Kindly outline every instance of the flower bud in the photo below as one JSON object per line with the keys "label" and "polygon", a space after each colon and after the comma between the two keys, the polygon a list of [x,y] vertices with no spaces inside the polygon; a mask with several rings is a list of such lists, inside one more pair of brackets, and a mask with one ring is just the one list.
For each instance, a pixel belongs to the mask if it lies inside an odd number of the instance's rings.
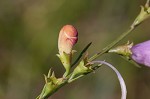
{"label": "flower bud", "polygon": [[71,25],[65,25],[61,30],[59,34],[58,44],[59,54],[62,54],[64,52],[67,54],[71,54],[72,50],[72,47],[77,43],[78,37],[78,33],[76,29]]}
{"label": "flower bud", "polygon": [[45,74],[44,76],[45,80],[45,84],[43,89],[41,93],[38,97],[38,98],[35,99],[46,99],[52,94],[63,84],[64,84],[63,78],[56,78],[55,75],[54,70],[52,73],[51,69],[50,69],[47,76]]}
{"label": "flower bud", "polygon": [[92,67],[91,63],[89,63],[88,64],[87,59],[83,59],[85,60],[82,60],[79,64],[74,70],[72,73],[71,78],[70,76],[69,82],[72,82],[70,81],[77,77],[83,75],[87,74],[93,71],[91,65]]}
{"label": "flower bud", "polygon": [[146,2],[145,6],[141,6],[141,10],[139,14],[135,20],[134,21],[132,25],[131,24],[131,28],[133,28],[141,23],[145,20],[150,17],[150,5],[149,7],[150,0],[146,0],[148,1]]}
{"label": "flower bud", "polygon": [[71,25],[65,25],[61,30],[59,34],[58,44],[59,54],[56,55],[60,58],[60,59],[63,65],[66,70],[65,74],[64,72],[64,77],[65,77],[69,74],[71,65],[72,53],[73,53],[72,49],[75,44],[77,43],[78,37],[78,33],[76,29]]}
{"label": "flower bud", "polygon": [[149,40],[147,41],[146,41],[142,43],[136,45],[131,48],[132,55],[131,56],[133,60],[140,64],[142,64],[146,66],[150,67],[150,40]]}

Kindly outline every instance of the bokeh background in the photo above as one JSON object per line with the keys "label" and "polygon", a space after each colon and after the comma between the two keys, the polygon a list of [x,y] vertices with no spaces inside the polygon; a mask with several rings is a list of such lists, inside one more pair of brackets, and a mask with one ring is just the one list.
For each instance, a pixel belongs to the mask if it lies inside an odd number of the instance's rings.
{"label": "bokeh background", "polygon": [[[93,43],[88,51],[90,56],[99,51],[104,47],[110,43],[123,32],[128,29],[130,25],[138,14],[140,10],[140,5],[145,4],[146,0],[0,0],[0,99],[35,99],[36,95],[37,97],[41,91],[44,84],[44,79],[43,74],[47,74],[50,67],[55,71],[57,77],[62,77],[60,76],[64,73],[64,69],[56,55],[58,53],[57,44],[58,33],[63,25],[70,24],[74,25],[78,29],[79,35],[79,40],[74,48],[79,52],[73,57],[76,58],[85,45],[92,41]],[[113,71],[107,67],[103,66],[94,73],[91,74],[63,87],[49,99],[120,99],[121,94],[120,87],[117,77]],[[114,65],[120,72],[124,78],[127,86],[128,94],[127,99],[150,99],[150,68],[144,67],[138,68],[129,63],[118,56],[113,54],[104,55],[98,59],[105,60],[110,63]],[[124,44],[129,40],[134,42],[135,44],[146,40],[150,39],[150,20],[147,20],[131,33],[127,38],[123,40],[120,44]]]}

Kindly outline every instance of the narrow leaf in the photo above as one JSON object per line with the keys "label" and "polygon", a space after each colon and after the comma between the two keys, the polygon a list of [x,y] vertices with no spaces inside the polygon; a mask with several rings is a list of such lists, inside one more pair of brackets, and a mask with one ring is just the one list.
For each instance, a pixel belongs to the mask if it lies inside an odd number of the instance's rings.
{"label": "narrow leaf", "polygon": [[72,67],[78,62],[84,53],[85,53],[92,43],[91,41],[81,52],[77,59],[75,61],[71,66]]}

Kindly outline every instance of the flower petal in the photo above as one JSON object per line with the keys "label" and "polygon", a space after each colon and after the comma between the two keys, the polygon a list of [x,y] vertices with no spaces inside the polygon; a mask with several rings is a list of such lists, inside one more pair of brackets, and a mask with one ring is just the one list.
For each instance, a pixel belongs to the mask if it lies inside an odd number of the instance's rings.
{"label": "flower petal", "polygon": [[132,56],[131,56],[134,61],[136,61],[136,62],[144,65],[150,67],[150,40],[146,41],[142,43],[136,45],[131,48],[132,54]]}
{"label": "flower petal", "polygon": [[123,78],[117,69],[112,65],[104,61],[92,61],[92,63],[95,63],[104,64],[109,67],[114,71],[115,71],[116,75],[117,73],[118,79],[120,83],[122,94],[121,99],[126,99],[127,93],[127,91],[124,79]]}

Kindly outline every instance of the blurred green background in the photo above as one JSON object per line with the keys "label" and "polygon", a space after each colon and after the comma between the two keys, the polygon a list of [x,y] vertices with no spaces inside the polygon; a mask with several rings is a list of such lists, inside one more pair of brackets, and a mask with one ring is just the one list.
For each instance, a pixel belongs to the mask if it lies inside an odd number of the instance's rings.
{"label": "blurred green background", "polygon": [[[0,0],[0,99],[34,99],[41,91],[44,84],[44,79],[43,74],[47,74],[48,70],[52,67],[55,72],[57,77],[62,77],[60,76],[64,73],[64,69],[56,55],[58,53],[57,44],[57,40],[59,32],[62,26],[67,24],[71,24],[75,26],[78,30],[79,34],[79,40],[74,49],[78,51],[74,57],[75,59],[79,53],[83,48],[87,44],[92,41],[93,43],[88,51],[90,56],[99,51],[108,44],[110,43],[123,32],[128,29],[130,25],[140,10],[140,5],[145,4],[146,0]],[[91,74],[63,87],[49,99],[120,99],[121,94],[120,87],[117,77],[114,72],[110,69],[104,66],[103,66],[94,73]],[[120,72],[124,78],[126,83],[128,92],[127,99],[150,99],[150,68],[145,67],[141,68],[138,68],[127,62],[118,56],[113,54],[104,55],[98,59],[105,60],[109,62],[115,66]],[[126,38],[119,44],[123,44],[127,42],[127,40],[133,41],[135,44],[150,39],[150,20],[147,20],[134,31]]]}

